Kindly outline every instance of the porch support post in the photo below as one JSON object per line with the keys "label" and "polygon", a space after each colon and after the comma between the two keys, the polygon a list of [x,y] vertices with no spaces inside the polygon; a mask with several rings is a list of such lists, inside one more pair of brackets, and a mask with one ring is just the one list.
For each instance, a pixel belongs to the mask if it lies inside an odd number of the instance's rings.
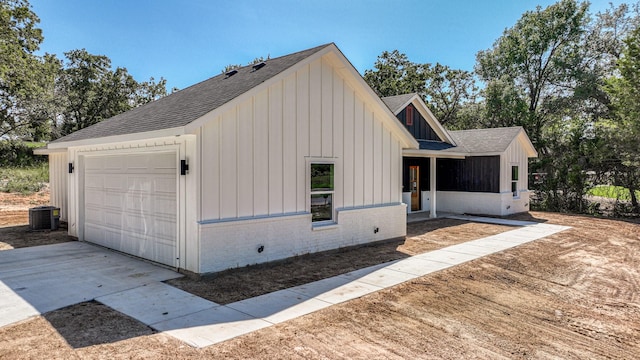
{"label": "porch support post", "polygon": [[436,207],[436,157],[431,157],[430,160],[430,218],[437,218]]}

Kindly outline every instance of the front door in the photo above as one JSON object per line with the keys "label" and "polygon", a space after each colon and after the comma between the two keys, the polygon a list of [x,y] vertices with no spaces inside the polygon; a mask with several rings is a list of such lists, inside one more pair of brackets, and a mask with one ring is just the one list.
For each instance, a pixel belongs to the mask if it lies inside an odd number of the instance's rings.
{"label": "front door", "polygon": [[409,166],[409,179],[411,195],[411,211],[416,211],[420,210],[420,197],[419,174],[419,166]]}

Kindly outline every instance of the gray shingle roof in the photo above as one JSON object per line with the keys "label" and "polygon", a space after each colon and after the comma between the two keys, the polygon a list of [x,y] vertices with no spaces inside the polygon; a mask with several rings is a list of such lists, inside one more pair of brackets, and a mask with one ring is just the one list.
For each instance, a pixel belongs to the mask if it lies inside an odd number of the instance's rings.
{"label": "gray shingle roof", "polygon": [[502,152],[506,150],[511,143],[518,135],[523,127],[509,127],[507,128],[499,128],[481,129],[454,131],[448,131],[457,145],[457,148],[451,148],[452,151],[459,151],[470,153],[487,153]]}
{"label": "gray shingle roof", "polygon": [[251,65],[237,69],[237,73],[229,77],[224,74],[216,76],[152,102],[120,114],[89,127],[79,130],[53,142],[65,142],[161,130],[184,126],[221,106],[310,56],[330,45],[326,44],[277,58],[267,60],[265,66],[255,71]]}
{"label": "gray shingle roof", "polygon": [[394,114],[401,110],[401,107],[409,101],[413,96],[418,95],[415,93],[411,93],[409,94],[405,94],[393,96],[385,97],[381,98],[382,100],[387,106]]}

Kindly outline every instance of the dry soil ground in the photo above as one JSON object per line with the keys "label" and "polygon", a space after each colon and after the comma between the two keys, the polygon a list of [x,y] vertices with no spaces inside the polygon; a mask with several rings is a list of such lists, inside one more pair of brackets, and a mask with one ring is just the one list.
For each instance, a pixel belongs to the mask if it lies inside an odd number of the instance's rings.
{"label": "dry soil ground", "polygon": [[[97,303],[89,302],[56,311],[0,329],[0,359],[47,358],[76,359],[85,358],[344,358],[488,358],[610,358],[635,359],[640,353],[640,224],[624,221],[534,212],[523,218],[572,226],[570,230],[501,253],[486,257],[296,319],[203,349],[194,349],[166,335],[156,333],[136,321]],[[228,302],[361,267],[390,260],[507,230],[503,227],[445,220],[409,224],[407,241],[381,244],[358,249],[303,257],[279,264],[231,271],[199,280],[187,279],[173,282],[177,286],[220,302]],[[0,246],[7,243],[5,233],[11,227],[0,229]],[[11,237],[21,234],[18,228]]]}

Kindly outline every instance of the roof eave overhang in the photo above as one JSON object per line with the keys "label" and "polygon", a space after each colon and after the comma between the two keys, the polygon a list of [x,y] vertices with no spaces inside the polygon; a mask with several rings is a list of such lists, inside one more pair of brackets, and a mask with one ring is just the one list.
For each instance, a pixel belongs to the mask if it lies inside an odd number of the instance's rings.
{"label": "roof eave overhang", "polygon": [[140,141],[150,139],[186,135],[185,127],[176,127],[153,131],[110,136],[97,138],[84,139],[75,141],[57,142],[47,144],[47,150],[68,149],[66,148],[74,147],[96,145],[127,142],[134,141]]}
{"label": "roof eave overhang", "polygon": [[536,158],[538,157],[538,153],[537,151],[530,140],[530,139],[523,128],[519,133],[517,138],[520,139],[521,142],[524,148],[528,158]]}
{"label": "roof eave overhang", "polygon": [[32,151],[36,155],[49,155],[53,154],[66,153],[67,149],[65,148],[57,148],[51,149],[47,147],[43,147],[41,148],[37,148]]}
{"label": "roof eave overhang", "polygon": [[460,152],[446,152],[434,150],[407,149],[403,149],[403,156],[433,158],[444,158],[463,159],[471,154]]}

